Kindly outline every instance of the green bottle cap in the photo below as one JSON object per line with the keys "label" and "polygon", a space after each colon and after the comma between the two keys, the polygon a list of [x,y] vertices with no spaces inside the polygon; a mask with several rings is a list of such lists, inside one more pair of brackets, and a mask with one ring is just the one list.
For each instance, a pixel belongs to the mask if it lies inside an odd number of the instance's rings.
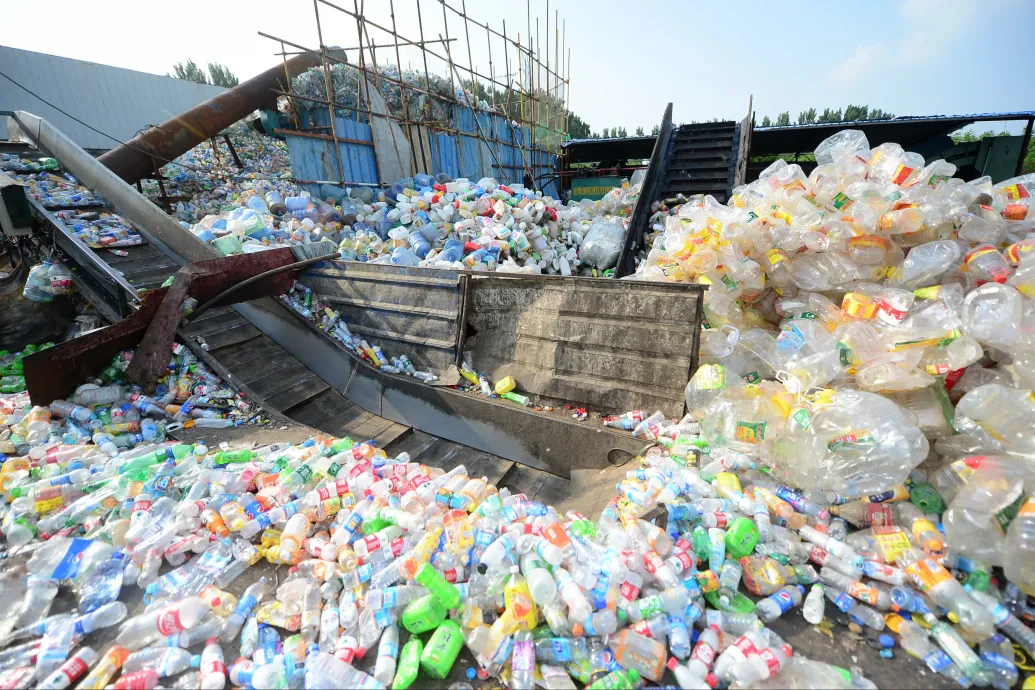
{"label": "green bottle cap", "polygon": [[910,501],[919,509],[926,514],[933,513],[942,513],[945,508],[944,502],[934,487],[929,484],[924,483],[922,484],[912,484],[910,492]]}
{"label": "green bottle cap", "polygon": [[982,592],[987,591],[990,585],[990,578],[987,572],[983,570],[975,570],[968,573],[965,581],[973,590]]}
{"label": "green bottle cap", "polygon": [[758,528],[751,519],[744,517],[737,517],[729,527],[725,537],[726,551],[727,555],[738,559],[750,555],[753,551],[759,539]]}

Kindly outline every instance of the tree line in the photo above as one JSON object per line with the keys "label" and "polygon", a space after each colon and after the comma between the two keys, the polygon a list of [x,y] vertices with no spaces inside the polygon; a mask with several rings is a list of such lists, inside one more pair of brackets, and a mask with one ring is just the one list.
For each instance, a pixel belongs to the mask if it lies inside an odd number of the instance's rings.
{"label": "tree line", "polygon": [[816,107],[801,111],[796,121],[792,124],[789,111],[785,111],[777,115],[774,121],[768,115],[764,116],[760,124],[761,127],[800,125],[891,119],[895,117],[893,113],[877,108],[871,109],[865,105],[849,105],[842,109],[825,108],[822,113],[818,113]]}
{"label": "tree line", "polygon": [[165,74],[175,78],[202,84],[209,84],[231,89],[239,84],[239,80],[229,68],[218,63],[207,63],[207,75],[191,58],[183,62],[178,62],[173,65],[173,74]]}

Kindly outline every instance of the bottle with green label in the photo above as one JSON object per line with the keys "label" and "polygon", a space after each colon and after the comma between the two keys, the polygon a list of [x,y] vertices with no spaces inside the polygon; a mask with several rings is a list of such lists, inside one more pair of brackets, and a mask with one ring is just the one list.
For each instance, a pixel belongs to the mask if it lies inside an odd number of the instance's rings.
{"label": "bottle with green label", "polygon": [[639,687],[640,683],[640,673],[635,669],[614,671],[587,686],[585,690],[633,690]]}
{"label": "bottle with green label", "polygon": [[392,686],[392,690],[407,690],[417,678],[419,672],[421,656],[424,648],[423,641],[415,634],[402,648],[395,677]]}
{"label": "bottle with green label", "polygon": [[416,582],[424,586],[432,596],[436,598],[445,608],[450,610],[458,608],[461,602],[460,592],[438,572],[430,562],[425,562],[417,571],[414,578]]}
{"label": "bottle with green label", "polygon": [[401,622],[404,628],[411,633],[418,634],[433,629],[441,624],[446,618],[448,611],[433,595],[429,594],[411,602],[402,613]]}
{"label": "bottle with green label", "polygon": [[454,664],[464,643],[462,632],[458,624],[451,620],[446,620],[438,628],[432,636],[420,657],[421,668],[432,677],[438,679],[445,679]]}

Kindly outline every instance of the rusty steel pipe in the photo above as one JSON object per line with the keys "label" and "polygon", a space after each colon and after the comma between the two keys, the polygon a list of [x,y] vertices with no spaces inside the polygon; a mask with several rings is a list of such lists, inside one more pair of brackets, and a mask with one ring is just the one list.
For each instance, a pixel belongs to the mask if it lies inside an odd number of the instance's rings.
{"label": "rusty steel pipe", "polygon": [[123,144],[100,156],[99,161],[126,182],[133,184],[154,173],[156,168],[172,160],[268,103],[276,102],[276,89],[289,90],[290,85],[284,82],[304,71],[321,63],[318,56],[306,52],[286,61],[226,91],[155,127],[150,128]]}

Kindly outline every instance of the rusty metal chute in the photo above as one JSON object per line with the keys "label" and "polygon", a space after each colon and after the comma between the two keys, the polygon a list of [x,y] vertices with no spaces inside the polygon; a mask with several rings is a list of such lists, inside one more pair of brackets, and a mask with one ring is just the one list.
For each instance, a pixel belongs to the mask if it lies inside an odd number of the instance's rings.
{"label": "rusty metal chute", "polygon": [[128,142],[102,155],[98,160],[126,182],[132,184],[154,173],[157,168],[172,160],[263,106],[275,102],[276,96],[274,89],[288,90],[290,79],[304,71],[319,64],[319,57],[307,53],[303,53],[252,78],[155,127],[151,127]]}

